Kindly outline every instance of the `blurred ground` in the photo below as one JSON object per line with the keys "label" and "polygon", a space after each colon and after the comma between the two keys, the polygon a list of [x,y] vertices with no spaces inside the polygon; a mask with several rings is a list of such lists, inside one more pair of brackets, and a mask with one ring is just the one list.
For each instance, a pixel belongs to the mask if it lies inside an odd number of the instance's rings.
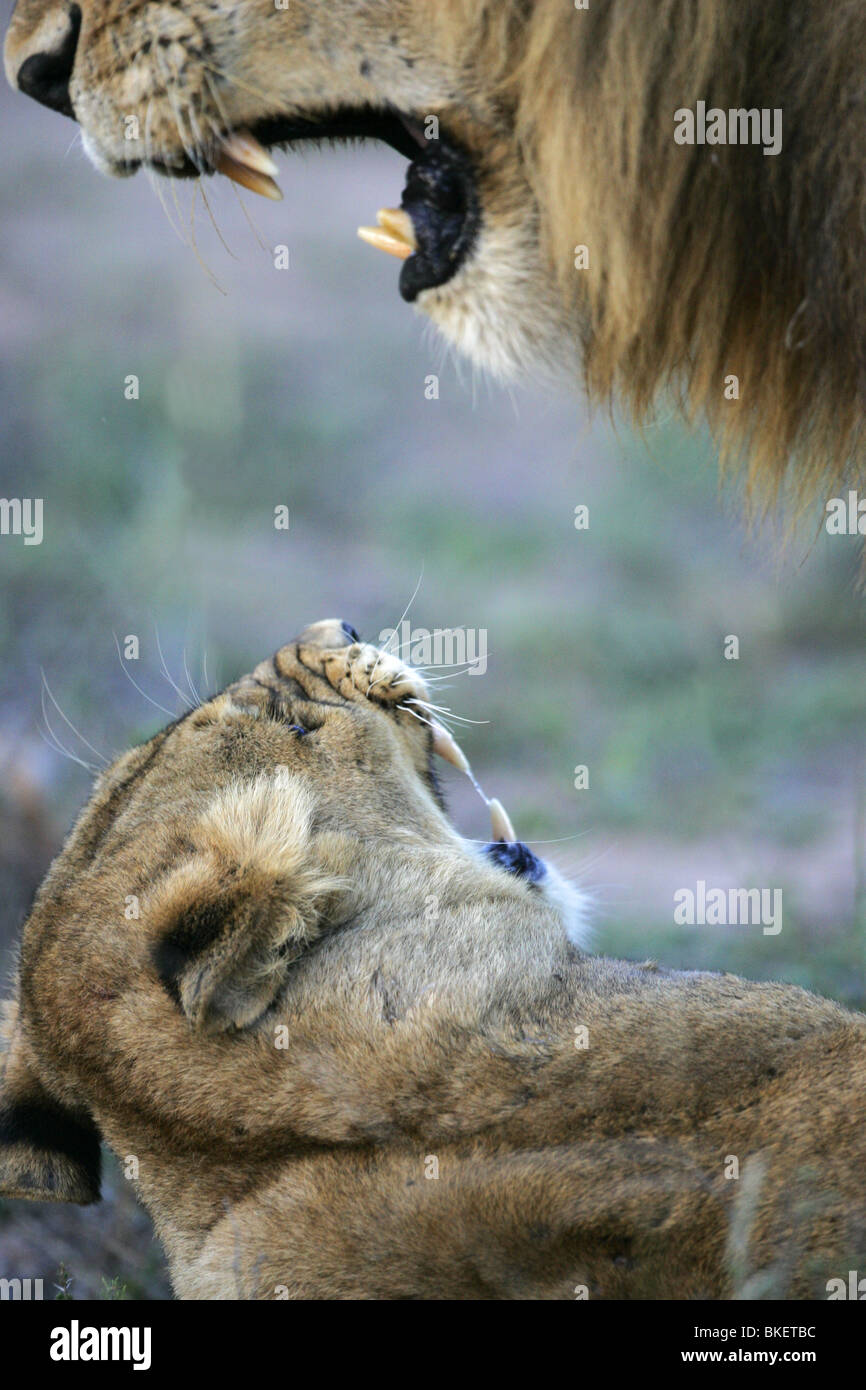
{"label": "blurred ground", "polygon": [[[227,252],[197,199],[198,249],[219,286],[175,233],[147,179],[108,183],[87,166],[74,126],[0,90],[5,135],[0,184],[5,223],[0,250],[0,493],[44,499],[44,544],[0,539],[0,947],[8,974],[18,928],[35,886],[89,786],[88,772],[46,746],[40,672],[68,718],[99,753],[110,757],[166,720],[127,680],[114,639],[139,635],[138,686],[172,715],[181,705],[162,671],[157,637],[174,681],[214,687],[251,666],[313,619],[339,614],[370,638],[397,621],[424,571],[410,617],[417,628],[485,628],[490,655],[486,675],[456,677],[443,702],[475,721],[462,740],[485,787],[507,805],[519,833],[581,876],[594,898],[598,950],[796,981],[856,1005],[865,1003],[866,867],[864,784],[864,619],[855,540],[803,537],[782,556],[769,528],[746,539],[733,496],[719,496],[711,448],[664,417],[640,439],[602,419],[589,423],[576,397],[489,387],[452,361],[396,294],[397,264],[356,241],[355,226],[400,196],[401,158],[375,149],[280,158],[286,201],[274,206],[244,195],[253,230],[231,186],[206,184]],[[64,1263],[74,1297],[99,1296],[118,1278],[131,1296],[164,1297],[168,1287],[148,1223],[112,1166],[105,1203],[86,1212],[7,1203],[0,1208],[0,1275],[53,1279]],[[784,930],[673,926],[673,893],[702,879],[712,884],[783,888]],[[454,817],[467,835],[488,838],[480,802],[454,777]],[[160,186],[170,216],[188,229],[192,186]],[[95,758],[48,702],[54,734],[84,762]],[[274,531],[273,508],[285,503],[292,513],[289,533]],[[725,635],[740,637],[740,661],[722,659]],[[291,269],[274,269],[272,247],[289,246]],[[576,505],[590,507],[590,530],[574,530]],[[574,790],[575,765],[589,766],[590,789]],[[140,400],[123,398],[127,375],[139,376]],[[424,398],[428,374],[440,375],[439,400]]]}

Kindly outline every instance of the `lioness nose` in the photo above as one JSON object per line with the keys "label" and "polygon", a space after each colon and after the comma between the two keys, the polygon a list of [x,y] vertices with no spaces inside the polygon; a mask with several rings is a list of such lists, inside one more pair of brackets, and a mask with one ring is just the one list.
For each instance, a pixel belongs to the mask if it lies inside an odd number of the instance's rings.
{"label": "lioness nose", "polygon": [[15,54],[16,69],[10,75],[20,90],[46,106],[68,116],[74,116],[69,91],[69,83],[72,73],[81,25],[81,11],[78,5],[61,4],[48,6],[37,27],[17,48]]}
{"label": "lioness nose", "polygon": [[330,619],[313,624],[304,630],[297,640],[300,645],[310,645],[325,648],[339,648],[360,641],[355,629],[345,621],[337,619]]}

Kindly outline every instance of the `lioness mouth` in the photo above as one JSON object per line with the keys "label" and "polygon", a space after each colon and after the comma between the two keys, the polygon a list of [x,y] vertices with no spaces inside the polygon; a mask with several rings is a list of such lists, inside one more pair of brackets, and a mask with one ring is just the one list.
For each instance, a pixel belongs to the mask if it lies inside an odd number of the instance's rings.
{"label": "lioness mouth", "polygon": [[517,875],[532,878],[540,877],[543,870],[535,872],[536,867],[540,869],[540,863],[525,844],[517,840],[510,818],[498,798],[488,798],[477,780],[465,755],[448,730],[436,720],[427,720],[433,732],[432,752],[468,776],[489,810],[493,842],[485,848],[493,860]]}
{"label": "lioness mouth", "polygon": [[[463,149],[445,135],[430,140],[421,124],[394,111],[368,109],[339,111],[320,121],[277,117],[261,119],[251,129],[231,132],[211,159],[213,169],[257,194],[277,200],[283,196],[276,182],[277,166],[267,151],[272,146],[290,147],[303,141],[381,140],[411,160],[400,207],[379,210],[377,227],[360,226],[359,235],[370,244],[405,261],[399,280],[400,295],[410,303],[424,290],[437,287],[453,277],[473,245],[481,216],[472,161]],[[191,167],[167,171],[177,174],[200,172]]]}

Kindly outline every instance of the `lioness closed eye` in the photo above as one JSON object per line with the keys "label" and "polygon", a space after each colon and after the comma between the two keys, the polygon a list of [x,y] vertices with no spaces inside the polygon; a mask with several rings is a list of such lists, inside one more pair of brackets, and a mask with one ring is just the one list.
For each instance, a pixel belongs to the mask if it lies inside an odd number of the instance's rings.
{"label": "lioness closed eye", "polygon": [[590,394],[603,398],[616,389],[638,419],[647,418],[662,388],[673,387],[689,417],[707,416],[726,453],[748,459],[748,479],[771,495],[796,457],[790,481],[801,501],[811,500],[825,477],[836,483],[849,467],[862,479],[863,385],[866,368],[866,105],[862,77],[866,14],[862,6],[792,0],[595,0],[583,9],[564,0],[332,0],[240,0],[216,5],[197,0],[18,0],[6,46],[7,75],[21,90],[80,121],[87,154],[107,173],[127,174],[144,164],[176,177],[218,171],[259,192],[279,197],[269,146],[346,137],[384,139],[410,161],[401,207],[384,210],[368,237],[401,257],[400,291],[475,359],[503,375],[538,365],[572,368],[581,358]]}
{"label": "lioness closed eye", "polygon": [[461,764],[460,751],[431,717],[422,678],[395,658],[360,642],[346,623],[317,623],[246,676],[119,760],[103,777],[40,891],[24,931],[16,996],[6,1012],[0,1104],[0,1192],[8,1196],[85,1203],[99,1198],[99,1136],[121,1156],[164,1241],[179,1296],[221,1298],[729,1298],[752,1276],[773,1296],[813,1297],[866,1259],[865,1018],[796,988],[591,958],[582,951],[581,897],[520,843],[497,808],[494,842],[480,851],[448,821],[433,767],[436,751]]}

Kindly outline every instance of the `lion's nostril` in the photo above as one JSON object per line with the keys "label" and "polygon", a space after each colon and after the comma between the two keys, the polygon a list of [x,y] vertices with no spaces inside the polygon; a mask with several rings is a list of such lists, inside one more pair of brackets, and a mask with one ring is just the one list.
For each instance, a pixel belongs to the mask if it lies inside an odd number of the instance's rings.
{"label": "lion's nostril", "polygon": [[68,8],[65,27],[58,33],[56,45],[51,50],[34,52],[24,59],[17,71],[16,80],[19,89],[39,102],[62,114],[74,117],[69,91],[69,82],[72,74],[81,26],[81,11],[78,5],[73,5]]}

